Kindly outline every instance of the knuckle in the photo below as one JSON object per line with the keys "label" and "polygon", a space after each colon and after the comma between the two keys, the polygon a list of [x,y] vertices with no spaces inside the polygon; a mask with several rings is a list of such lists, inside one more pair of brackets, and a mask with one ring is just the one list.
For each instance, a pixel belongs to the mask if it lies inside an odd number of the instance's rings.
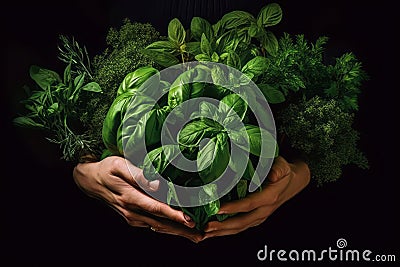
{"label": "knuckle", "polygon": [[148,210],[150,213],[158,215],[162,213],[162,208],[160,204],[156,202],[151,204],[150,204],[148,208]]}
{"label": "knuckle", "polygon": [[113,173],[125,167],[125,163],[123,159],[119,157],[113,157],[109,159],[110,169],[112,173]]}

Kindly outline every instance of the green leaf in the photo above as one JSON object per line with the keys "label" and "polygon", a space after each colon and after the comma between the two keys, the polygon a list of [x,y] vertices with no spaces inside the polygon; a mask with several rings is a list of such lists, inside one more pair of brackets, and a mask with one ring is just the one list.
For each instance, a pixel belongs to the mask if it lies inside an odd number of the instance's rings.
{"label": "green leaf", "polygon": [[193,80],[193,76],[195,72],[194,68],[189,70],[184,72],[178,76],[171,86],[168,95],[168,104],[171,109],[173,109],[178,106],[182,103],[190,98],[191,93],[191,89],[190,84]]}
{"label": "green leaf", "polygon": [[239,55],[234,51],[230,51],[227,55],[227,59],[226,64],[231,67],[238,69],[241,69],[241,61]]}
{"label": "green leaf", "polygon": [[50,114],[52,114],[58,111],[59,106],[58,103],[54,103],[47,109],[47,113]]}
{"label": "green leaf", "polygon": [[118,131],[121,127],[123,118],[125,114],[126,109],[133,96],[133,93],[127,92],[128,93],[122,94],[115,98],[109,109],[103,122],[102,133],[103,142],[106,148],[111,151],[115,156],[120,154],[118,147]]}
{"label": "green leaf", "polygon": [[206,54],[199,54],[195,56],[195,58],[198,62],[199,61],[211,62],[211,60],[210,56],[209,56]]}
{"label": "green leaf", "polygon": [[206,20],[200,17],[193,17],[191,23],[190,29],[193,36],[196,40],[200,41],[202,37],[202,34],[205,34],[206,38],[211,41],[212,40],[214,36],[214,32],[212,27],[210,23]]}
{"label": "green leaf", "polygon": [[89,83],[88,83],[81,88],[81,90],[93,92],[99,93],[103,93],[99,84],[95,82],[91,82]]}
{"label": "green leaf", "polygon": [[[204,208],[209,218],[210,217],[214,215],[217,214],[220,208],[220,202],[218,198],[217,189],[217,185],[215,184],[205,184],[199,192],[199,200],[203,203],[208,203],[204,205]],[[212,199],[216,199],[214,200],[212,202]]]}
{"label": "green leaf", "polygon": [[238,198],[240,199],[244,198],[247,194],[247,181],[243,179],[242,179],[237,183],[236,187]]}
{"label": "green leaf", "polygon": [[[249,151],[251,154],[265,158],[274,158],[276,155],[276,148],[277,144],[275,138],[268,131],[257,126],[251,125],[247,125],[245,126],[248,137],[249,143]],[[266,152],[261,154],[262,147],[264,147],[263,151]],[[243,147],[244,149],[248,148]]]}
{"label": "green leaf", "polygon": [[27,128],[37,128],[39,129],[44,128],[44,125],[36,122],[32,119],[28,117],[20,116],[22,117],[18,117],[14,119],[13,118],[13,123],[15,126]]}
{"label": "green leaf", "polygon": [[239,43],[239,40],[238,35],[236,29],[233,29],[225,33],[220,37],[218,39],[216,42],[217,46],[217,51],[220,53],[234,51],[236,50]]}
{"label": "green leaf", "polygon": [[221,176],[225,171],[227,167],[230,160],[229,148],[229,144],[227,141],[227,135],[224,133],[220,133],[215,137],[211,138],[205,146],[201,148],[198,154],[197,161],[197,165],[199,172],[200,177],[205,184],[207,184],[215,180]]}
{"label": "green leaf", "polygon": [[219,62],[219,55],[215,52],[214,51],[211,57],[212,61],[215,62]]}
{"label": "green leaf", "polygon": [[201,53],[200,42],[189,42],[185,44],[185,51],[190,54],[195,55],[197,55]]}
{"label": "green leaf", "polygon": [[178,64],[180,61],[173,55],[169,53],[161,51],[157,51],[148,49],[144,49],[143,48],[142,53],[150,58],[155,62],[164,67],[169,67]]}
{"label": "green leaf", "polygon": [[259,176],[257,172],[255,170],[252,162],[249,158],[244,174],[243,175],[243,179],[247,181],[251,181],[251,183],[250,185],[254,184],[255,188],[259,188],[260,192],[261,190],[261,181]]}
{"label": "green leaf", "polygon": [[281,103],[285,101],[285,97],[283,93],[279,90],[274,87],[269,85],[270,84],[259,84],[258,86],[264,95],[267,101],[272,104],[276,104]]}
{"label": "green leaf", "polygon": [[230,121],[234,119],[237,115],[242,121],[246,114],[247,108],[247,103],[238,95],[233,93],[224,97],[220,102],[219,108],[221,112],[222,116],[224,116],[224,124],[225,122],[226,121]]}
{"label": "green leaf", "polygon": [[249,36],[252,37],[256,37],[260,36],[261,33],[263,29],[260,29],[260,28],[256,23],[252,23],[249,28],[248,31]]}
{"label": "green leaf", "polygon": [[188,147],[194,146],[198,146],[203,139],[205,138],[209,138],[213,137],[221,131],[220,127],[210,127],[210,124],[205,120],[195,120],[197,121],[192,121],[187,124],[182,128],[178,134],[178,136],[179,144]]}
{"label": "green leaf", "polygon": [[171,20],[168,26],[168,37],[171,41],[175,42],[180,45],[181,45],[184,43],[186,35],[186,32],[183,26],[179,20],[180,19],[174,18],[175,19]]}
{"label": "green leaf", "polygon": [[213,51],[212,50],[211,44],[210,43],[205,34],[203,33],[201,37],[201,41],[200,46],[202,53],[207,55],[210,56],[211,56]]}
{"label": "green leaf", "polygon": [[168,181],[167,183],[168,187],[167,200],[167,204],[171,206],[172,205],[176,205],[180,206],[178,197],[176,192],[175,185],[173,182]]}
{"label": "green leaf", "polygon": [[263,47],[270,55],[275,56],[277,53],[279,46],[279,45],[278,41],[276,37],[272,32],[268,31],[266,31],[262,38],[262,45]]}
{"label": "green leaf", "polygon": [[63,80],[64,84],[68,84],[68,83],[71,79],[71,63],[69,63],[65,69],[64,72]]}
{"label": "green leaf", "polygon": [[154,149],[147,154],[144,159],[143,166],[143,175],[149,180],[153,180],[157,179],[157,174],[162,175],[171,162],[175,159],[180,155],[180,150],[178,145],[165,145]]}
{"label": "green leaf", "polygon": [[56,72],[47,69],[41,68],[33,64],[30,68],[29,73],[30,71],[30,77],[44,90],[49,86],[53,85],[55,82],[60,83],[61,81],[60,77],[59,76]]}
{"label": "green leaf", "polygon": [[256,56],[245,64],[245,66],[243,66],[242,71],[245,74],[250,74],[256,76],[258,76],[264,73],[269,67],[270,63],[268,59],[262,56]]}
{"label": "green leaf", "polygon": [[146,47],[146,49],[155,51],[159,51],[163,52],[172,53],[179,51],[179,45],[176,43],[169,40],[161,40],[163,41],[158,41],[154,42]]}
{"label": "green leaf", "polygon": [[236,10],[238,11],[233,11],[226,14],[222,17],[221,22],[224,26],[227,29],[231,29],[236,28],[242,26],[247,26],[251,24],[251,22],[255,22],[255,20],[254,16],[247,12]]}
{"label": "green leaf", "polygon": [[143,118],[147,117],[146,123],[146,127],[145,136],[146,146],[151,146],[156,144],[160,142],[161,140],[161,131],[165,121],[167,115],[168,115],[166,111],[164,109],[156,108],[151,111],[148,116],[141,117]]}
{"label": "green leaf", "polygon": [[259,13],[257,20],[258,25],[266,27],[273,26],[277,24],[281,21],[282,17],[282,11],[280,6],[276,3],[269,3],[271,4],[267,4],[264,8],[263,7]]}
{"label": "green leaf", "polygon": [[79,90],[82,86],[84,82],[85,78],[85,73],[83,73],[75,77],[74,82],[75,90]]}
{"label": "green leaf", "polygon": [[[122,94],[128,92],[134,93],[138,91],[143,84],[150,79],[153,75],[158,75],[159,77],[159,71],[156,69],[152,67],[148,66],[144,66],[138,68],[132,72],[131,72],[126,75],[121,83],[118,88],[117,92],[117,96]],[[142,92],[145,88],[141,88]],[[158,76],[156,80],[159,80]],[[154,81],[148,81],[151,83]]]}

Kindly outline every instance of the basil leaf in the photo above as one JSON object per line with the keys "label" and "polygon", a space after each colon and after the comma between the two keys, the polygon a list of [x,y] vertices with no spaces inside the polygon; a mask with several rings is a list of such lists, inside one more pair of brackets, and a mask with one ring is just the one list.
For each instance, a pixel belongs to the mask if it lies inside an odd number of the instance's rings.
{"label": "basil leaf", "polygon": [[174,18],[175,19],[171,20],[168,26],[168,37],[171,41],[175,42],[179,45],[181,45],[184,43],[186,35],[186,32],[183,26],[179,20],[180,19]]}
{"label": "basil leaf", "polygon": [[[249,144],[249,150],[248,150],[251,154],[265,158],[274,158],[275,156],[276,148],[277,144],[275,139],[268,131],[257,126],[251,125],[246,125],[245,128],[248,136]],[[264,147],[263,151],[267,152],[261,154],[262,146]],[[245,149],[247,148],[241,147]]]}
{"label": "basil leaf", "polygon": [[262,56],[256,56],[245,64],[245,66],[243,66],[242,71],[245,74],[250,74],[256,76],[258,76],[264,73],[269,67],[270,61],[266,58]]}
{"label": "basil leaf", "polygon": [[184,72],[180,74],[172,84],[170,90],[168,94],[168,104],[171,109],[173,109],[178,106],[182,103],[190,98],[191,92],[190,84],[193,80],[193,76],[195,72],[194,68],[189,70]]}
{"label": "basil leaf", "polygon": [[205,34],[203,33],[201,37],[200,47],[203,54],[210,56],[211,56],[213,52],[212,49],[210,42],[207,38]]}
{"label": "basil leaf", "polygon": [[123,118],[117,133],[117,143],[120,154],[123,155],[130,160],[133,164],[140,165],[145,155],[145,134],[146,130],[145,127],[146,121],[151,114],[151,111],[156,104],[154,99],[146,95],[136,93],[133,99],[125,108],[125,113],[122,118]]}
{"label": "basil leaf", "polygon": [[224,26],[227,29],[231,29],[236,28],[241,26],[250,25],[250,23],[255,21],[255,20],[254,16],[247,12],[243,11],[233,11],[226,14],[222,17],[221,22]]}
{"label": "basil leaf", "polygon": [[219,110],[221,111],[221,115],[225,117],[224,122],[225,124],[225,121],[232,121],[237,115],[242,121],[246,114],[247,108],[247,104],[239,95],[235,94],[230,94],[226,96],[220,101]]}
{"label": "basil leaf", "polygon": [[13,119],[14,126],[15,125],[19,127],[35,128],[40,129],[44,128],[44,125],[36,122],[32,119],[28,117],[20,116],[22,117],[17,117]]}
{"label": "basil leaf", "polygon": [[171,53],[171,54],[176,52],[179,51],[179,45],[169,40],[161,40],[163,41],[158,41],[154,42],[146,47],[147,50],[158,51],[164,52]]}
{"label": "basil leaf", "polygon": [[280,6],[276,3],[270,3],[263,7],[259,13],[257,20],[258,25],[266,27],[273,26],[277,24],[281,21],[282,17],[282,11]]}
{"label": "basil leaf", "polygon": [[157,174],[162,175],[171,162],[176,159],[180,152],[179,146],[175,145],[164,145],[153,150],[147,153],[144,159],[143,164],[143,174],[149,181],[158,179]]}
{"label": "basil leaf", "polygon": [[229,149],[229,145],[227,141],[227,135],[224,133],[220,133],[215,137],[211,138],[205,146],[201,148],[198,154],[197,161],[197,166],[200,171],[199,173],[200,177],[205,184],[209,183],[215,180],[221,176],[225,171],[230,159]]}
{"label": "basil leaf", "polygon": [[252,162],[249,158],[244,174],[243,175],[243,179],[251,182],[251,184],[249,185],[253,185],[255,186],[250,186],[250,189],[251,187],[255,188],[259,188],[260,192],[262,190],[261,185],[261,181],[259,176],[257,172],[255,170]]}
{"label": "basil leaf", "polygon": [[200,42],[189,42],[185,44],[185,51],[190,54],[195,55],[197,55],[201,53]]}
{"label": "basil leaf", "polygon": [[247,181],[243,179],[239,180],[239,181],[236,186],[237,196],[238,194],[238,199],[240,199],[244,198],[247,194]]}
{"label": "basil leaf", "polygon": [[263,47],[269,54],[273,56],[276,55],[279,47],[279,45],[278,41],[276,37],[272,32],[268,31],[266,31],[262,38],[262,45]]}
{"label": "basil leaf", "polygon": [[57,83],[61,83],[61,79],[57,73],[51,70],[46,69],[39,67],[35,65],[32,65],[29,70],[30,76],[43,90],[57,82]]}
{"label": "basil leaf", "polygon": [[173,55],[169,53],[163,51],[159,51],[148,49],[141,49],[142,53],[147,56],[155,62],[164,67],[169,67],[175,65],[179,63],[179,60]]}
{"label": "basil leaf", "polygon": [[258,86],[264,95],[267,101],[272,104],[276,104],[281,103],[285,101],[285,97],[283,93],[279,90],[274,87],[267,84],[259,84]]}
{"label": "basil leaf", "polygon": [[217,46],[217,50],[220,54],[224,52],[226,52],[235,51],[239,43],[239,41],[236,29],[234,29],[224,33],[221,37],[220,36],[216,42]]}
{"label": "basil leaf", "polygon": [[210,122],[209,124],[207,120],[196,120],[198,121],[194,121],[190,122],[183,127],[178,134],[178,140],[179,144],[188,147],[194,146],[198,146],[203,139],[205,138],[209,138],[213,137],[220,132],[220,128],[210,126]]}
{"label": "basil leaf", "polygon": [[99,84],[95,82],[91,82],[89,83],[88,83],[81,88],[81,90],[93,92],[99,93],[103,93]]}
{"label": "basil leaf", "polygon": [[104,120],[102,130],[102,134],[103,142],[108,150],[109,150],[115,155],[120,155],[118,147],[118,133],[121,126],[122,122],[127,106],[133,97],[133,93],[128,92],[115,98],[108,111]]}
{"label": "basil leaf", "polygon": [[[199,199],[202,203],[206,203],[208,204],[204,204],[204,208],[209,218],[210,217],[214,215],[217,214],[220,208],[220,202],[218,198],[217,189],[217,185],[215,184],[205,184],[199,192]],[[216,200],[211,200],[214,199]]]}
{"label": "basil leaf", "polygon": [[145,132],[145,136],[146,146],[151,146],[156,144],[160,142],[161,140],[161,131],[164,123],[167,116],[167,112],[163,109],[157,108],[150,111],[150,112],[148,116],[144,116],[143,119],[144,121],[146,118],[144,117],[147,117],[145,129],[146,128]]}
{"label": "basil leaf", "polygon": [[202,37],[202,34],[205,34],[206,38],[211,41],[213,38],[214,34],[213,29],[210,23],[206,20],[200,17],[193,17],[191,21],[190,29],[193,36],[196,40],[200,41]]}
{"label": "basil leaf", "polygon": [[[132,72],[127,74],[124,78],[119,87],[117,91],[117,96],[126,92],[137,92],[142,85],[147,81],[150,81],[146,85],[141,88],[142,91],[146,91],[147,87],[153,87],[148,85],[159,82],[160,78],[159,79],[159,71],[156,69],[152,67],[148,66],[144,66],[139,68],[138,68]],[[150,78],[155,75],[158,75],[158,76],[151,79]],[[149,93],[154,90],[149,89],[151,90],[147,90]]]}

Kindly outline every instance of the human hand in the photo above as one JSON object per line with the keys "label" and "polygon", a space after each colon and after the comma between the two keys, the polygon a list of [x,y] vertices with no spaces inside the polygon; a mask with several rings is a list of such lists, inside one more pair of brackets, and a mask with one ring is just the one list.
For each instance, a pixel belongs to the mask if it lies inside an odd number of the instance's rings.
{"label": "human hand", "polygon": [[190,217],[186,215],[181,211],[176,210],[164,203],[156,200],[148,195],[141,188],[152,191],[157,191],[159,187],[159,181],[155,181],[149,182],[143,175],[143,171],[130,163],[122,157],[112,156],[97,162],[80,163],[74,168],[73,175],[76,184],[88,195],[103,200],[125,218],[128,224],[135,227],[150,227],[153,231],[186,237],[192,241],[197,243],[203,238],[201,234],[193,228],[195,224]]}
{"label": "human hand", "polygon": [[262,191],[252,193],[242,199],[222,204],[220,209],[219,214],[227,214],[240,213],[222,222],[216,221],[209,222],[206,227],[204,239],[212,237],[236,234],[247,229],[258,225],[262,223],[280,206],[306,187],[310,180],[310,172],[306,162],[298,161],[293,163],[289,163],[282,157],[280,156],[275,159],[268,176],[268,182],[263,187]]}

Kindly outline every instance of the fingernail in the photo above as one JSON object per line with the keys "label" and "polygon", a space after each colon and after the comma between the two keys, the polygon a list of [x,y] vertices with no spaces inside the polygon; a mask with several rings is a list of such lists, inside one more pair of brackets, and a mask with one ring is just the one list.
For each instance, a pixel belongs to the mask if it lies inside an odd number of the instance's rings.
{"label": "fingernail", "polygon": [[221,214],[220,215],[227,213],[223,210],[219,210],[217,214]]}
{"label": "fingernail", "polygon": [[192,220],[192,218],[186,214],[184,214],[184,217],[187,222],[191,222]]}
{"label": "fingernail", "polygon": [[158,181],[160,180],[156,180],[149,182],[149,188],[155,191],[158,190],[160,182]]}

